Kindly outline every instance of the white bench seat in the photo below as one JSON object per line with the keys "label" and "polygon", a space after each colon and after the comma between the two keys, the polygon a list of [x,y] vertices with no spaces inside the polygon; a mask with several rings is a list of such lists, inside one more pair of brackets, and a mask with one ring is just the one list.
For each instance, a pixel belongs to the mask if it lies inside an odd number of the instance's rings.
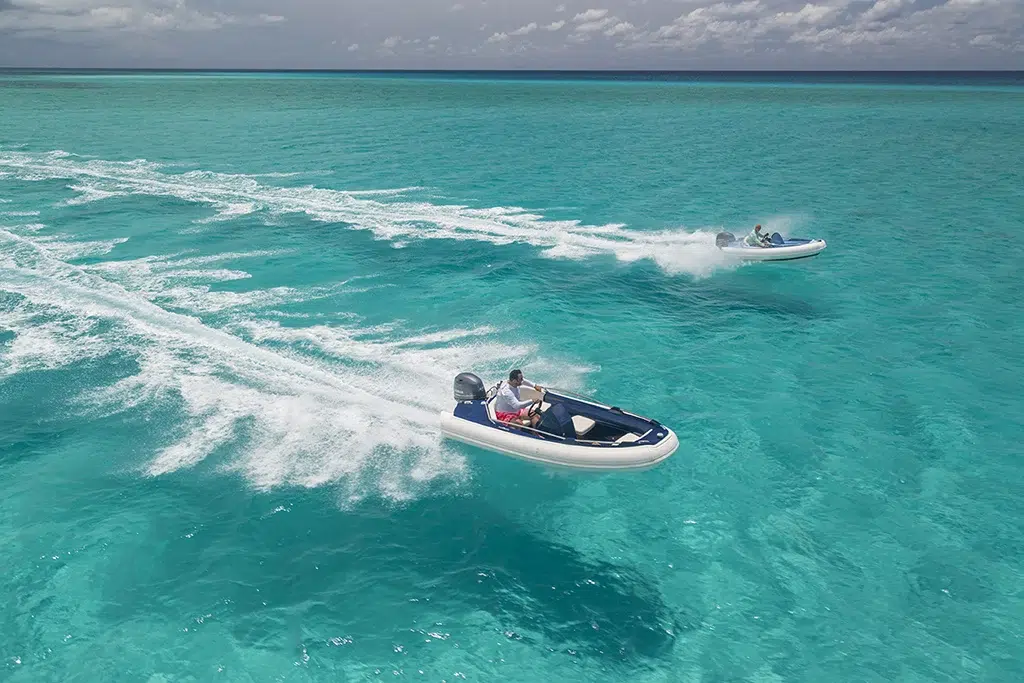
{"label": "white bench seat", "polygon": [[575,415],[572,420],[577,436],[581,438],[587,434],[596,424],[594,420],[583,416]]}

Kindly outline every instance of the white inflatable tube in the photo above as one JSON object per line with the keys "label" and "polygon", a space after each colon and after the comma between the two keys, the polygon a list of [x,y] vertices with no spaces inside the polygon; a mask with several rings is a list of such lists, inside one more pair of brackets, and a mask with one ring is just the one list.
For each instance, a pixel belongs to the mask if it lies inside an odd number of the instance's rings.
{"label": "white inflatable tube", "polygon": [[526,437],[456,417],[450,413],[440,413],[441,430],[447,436],[467,444],[494,451],[536,463],[579,470],[606,471],[647,469],[658,464],[673,454],[678,449],[678,440],[673,431],[660,425],[655,433],[664,435],[658,443],[651,445],[621,445],[591,446],[555,442]]}
{"label": "white inflatable tube", "polygon": [[826,248],[826,242],[820,238],[797,244],[788,244],[766,247],[754,247],[737,244],[735,245],[719,247],[723,253],[748,261],[780,261],[804,258],[816,255]]}

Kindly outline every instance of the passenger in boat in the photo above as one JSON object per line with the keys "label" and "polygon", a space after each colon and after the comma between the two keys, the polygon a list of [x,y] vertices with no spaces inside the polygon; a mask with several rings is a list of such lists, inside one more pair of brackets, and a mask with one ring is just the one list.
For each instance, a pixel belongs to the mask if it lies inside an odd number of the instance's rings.
{"label": "passenger in boat", "polygon": [[763,234],[760,232],[762,227],[759,223],[745,238],[744,243],[749,246],[766,247],[770,246],[770,238],[767,233]]}
{"label": "passenger in boat", "polygon": [[534,427],[540,422],[540,415],[529,416],[528,413],[531,406],[542,402],[541,397],[531,401],[520,399],[519,387],[524,385],[543,393],[542,387],[524,379],[522,372],[518,369],[514,369],[510,373],[508,381],[501,384],[495,400],[495,414],[498,420],[511,423],[513,422]]}

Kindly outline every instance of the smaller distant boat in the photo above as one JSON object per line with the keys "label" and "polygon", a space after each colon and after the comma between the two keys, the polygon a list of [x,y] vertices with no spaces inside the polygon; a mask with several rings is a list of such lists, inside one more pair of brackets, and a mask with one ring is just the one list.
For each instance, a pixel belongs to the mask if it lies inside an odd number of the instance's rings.
{"label": "smaller distant boat", "polygon": [[716,245],[724,253],[751,261],[780,261],[800,259],[815,256],[827,247],[825,240],[821,239],[783,238],[778,232],[772,234],[768,245],[761,247],[747,245],[742,239],[738,239],[730,232],[720,232],[716,237]]}
{"label": "smaller distant boat", "polygon": [[628,413],[617,407],[610,407],[561,390],[547,390],[542,394],[524,387],[520,391],[522,400],[543,399],[532,409],[542,416],[536,428],[499,421],[496,417],[494,407],[498,386],[486,392],[482,379],[471,373],[461,373],[454,379],[454,397],[457,402],[454,411],[440,414],[441,431],[447,437],[472,445],[530,461],[563,468],[597,471],[634,470],[650,468],[671,456],[678,449],[678,440],[674,432],[655,420]]}

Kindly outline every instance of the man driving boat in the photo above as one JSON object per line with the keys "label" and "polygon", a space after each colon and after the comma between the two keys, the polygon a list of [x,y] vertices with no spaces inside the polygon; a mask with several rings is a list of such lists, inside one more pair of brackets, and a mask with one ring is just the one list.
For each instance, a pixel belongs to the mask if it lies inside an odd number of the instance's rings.
{"label": "man driving boat", "polygon": [[495,414],[498,420],[503,422],[521,424],[536,427],[540,420],[539,410],[533,417],[529,415],[530,408],[535,404],[539,406],[542,402],[542,398],[531,400],[520,400],[519,387],[524,385],[539,392],[544,392],[542,387],[524,379],[522,372],[518,369],[514,369],[510,373],[508,381],[501,384],[495,400]]}
{"label": "man driving boat", "polygon": [[768,247],[770,244],[770,237],[765,233],[763,234],[760,232],[762,227],[759,223],[746,237],[744,241],[747,246]]}

